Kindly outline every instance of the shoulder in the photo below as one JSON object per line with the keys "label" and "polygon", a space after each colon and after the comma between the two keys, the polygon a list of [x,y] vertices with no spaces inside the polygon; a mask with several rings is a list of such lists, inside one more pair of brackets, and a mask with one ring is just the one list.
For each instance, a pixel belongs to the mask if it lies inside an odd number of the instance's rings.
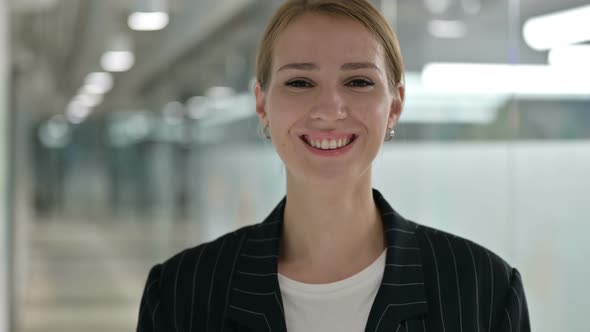
{"label": "shoulder", "polygon": [[487,329],[498,321],[498,315],[504,315],[504,309],[516,285],[521,283],[518,271],[491,250],[472,241],[456,235],[422,225],[418,225],[415,233],[419,244],[423,266],[425,290],[433,317],[444,317],[447,325],[462,324],[470,330],[483,327]]}
{"label": "shoulder", "polygon": [[416,230],[416,235],[420,244],[422,258],[428,263],[433,265],[442,271],[453,272],[456,268],[456,272],[460,274],[469,271],[474,271],[478,274],[482,273],[496,277],[498,280],[503,279],[507,281],[509,280],[512,268],[506,261],[491,250],[471,240],[437,229],[418,224]]}
{"label": "shoulder", "polygon": [[223,235],[214,240],[189,248],[177,253],[159,265],[160,271],[160,286],[177,287],[182,286],[185,281],[192,281],[194,276],[198,276],[204,278],[211,278],[212,274],[224,274],[229,266],[230,267],[235,260],[241,245],[249,231],[254,226],[247,226]]}
{"label": "shoulder", "polygon": [[145,314],[150,313],[152,318],[157,318],[166,323],[174,322],[180,328],[186,328],[204,323],[214,325],[220,322],[204,320],[200,316],[208,315],[223,310],[235,264],[241,246],[248,232],[254,226],[246,226],[216,239],[182,251],[174,255],[160,264],[156,264],[150,271],[143,294],[142,305],[145,309]]}

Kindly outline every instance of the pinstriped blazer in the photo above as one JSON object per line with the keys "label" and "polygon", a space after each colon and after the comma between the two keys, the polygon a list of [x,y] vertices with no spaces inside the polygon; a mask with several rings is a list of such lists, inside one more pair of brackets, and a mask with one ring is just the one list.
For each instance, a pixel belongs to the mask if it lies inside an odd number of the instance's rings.
{"label": "pinstriped blazer", "polygon": [[[529,316],[522,281],[518,271],[492,252],[468,240],[406,220],[392,209],[379,192],[374,189],[373,196],[382,218],[387,244],[386,263],[383,278],[366,323],[365,332],[489,332],[530,332]],[[265,221],[259,224],[245,227],[212,241],[184,251],[150,269],[140,306],[137,332],[231,331],[274,332],[287,330],[277,276],[278,244],[281,233],[285,197]]]}

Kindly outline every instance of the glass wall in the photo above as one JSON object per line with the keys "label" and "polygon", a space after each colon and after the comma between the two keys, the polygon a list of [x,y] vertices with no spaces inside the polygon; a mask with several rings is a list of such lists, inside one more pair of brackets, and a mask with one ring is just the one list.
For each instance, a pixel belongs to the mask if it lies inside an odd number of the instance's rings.
{"label": "glass wall", "polygon": [[[134,328],[140,297],[149,268],[179,251],[243,226],[261,221],[285,193],[285,170],[271,143],[260,136],[252,92],[256,47],[271,13],[282,1],[266,0],[168,1],[161,11],[169,17],[150,31],[137,31],[130,18],[137,9],[131,1],[62,1],[25,1],[11,9],[14,53],[13,78],[21,151],[18,186],[16,270],[22,275],[18,301],[18,331],[128,331]],[[586,5],[586,1],[456,0],[375,0],[398,34],[406,66],[406,101],[394,141],[386,143],[374,163],[374,184],[404,217],[469,238],[492,250],[522,271],[534,331],[584,331],[585,295],[589,293],[590,267],[583,262],[590,250],[584,236],[590,231],[587,188],[590,181],[590,74],[589,61],[575,59],[590,39],[557,41],[557,46],[538,45],[539,20],[529,19]],[[108,51],[127,55],[109,64]],[[570,36],[567,24],[563,25],[562,36]]]}

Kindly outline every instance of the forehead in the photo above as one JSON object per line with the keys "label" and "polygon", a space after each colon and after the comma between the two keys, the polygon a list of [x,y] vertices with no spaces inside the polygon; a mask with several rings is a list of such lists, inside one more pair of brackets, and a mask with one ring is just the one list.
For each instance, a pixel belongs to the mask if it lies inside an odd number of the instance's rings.
{"label": "forehead", "polygon": [[383,48],[373,34],[361,23],[348,18],[322,14],[306,14],[292,21],[278,36],[274,44],[273,57],[273,67],[280,66],[280,63],[305,61],[321,63],[325,62],[339,65],[344,62],[351,61],[373,61],[381,68],[384,62],[383,55]]}

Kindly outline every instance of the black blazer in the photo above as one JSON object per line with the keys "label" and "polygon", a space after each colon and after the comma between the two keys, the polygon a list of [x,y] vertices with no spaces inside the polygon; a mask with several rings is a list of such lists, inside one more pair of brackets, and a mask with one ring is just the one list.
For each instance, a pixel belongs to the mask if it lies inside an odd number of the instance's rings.
{"label": "black blazer", "polygon": [[[365,331],[412,332],[489,332],[519,332],[531,331],[522,281],[518,271],[492,252],[468,240],[406,220],[392,209],[379,192],[374,189],[373,196],[382,218],[387,244],[386,265],[382,282],[371,310]],[[146,332],[216,331],[286,331],[282,302],[277,276],[278,243],[281,233],[283,213],[286,199],[283,199],[265,221],[259,224],[245,227],[212,241],[184,251],[151,269],[141,301],[137,331]]]}

